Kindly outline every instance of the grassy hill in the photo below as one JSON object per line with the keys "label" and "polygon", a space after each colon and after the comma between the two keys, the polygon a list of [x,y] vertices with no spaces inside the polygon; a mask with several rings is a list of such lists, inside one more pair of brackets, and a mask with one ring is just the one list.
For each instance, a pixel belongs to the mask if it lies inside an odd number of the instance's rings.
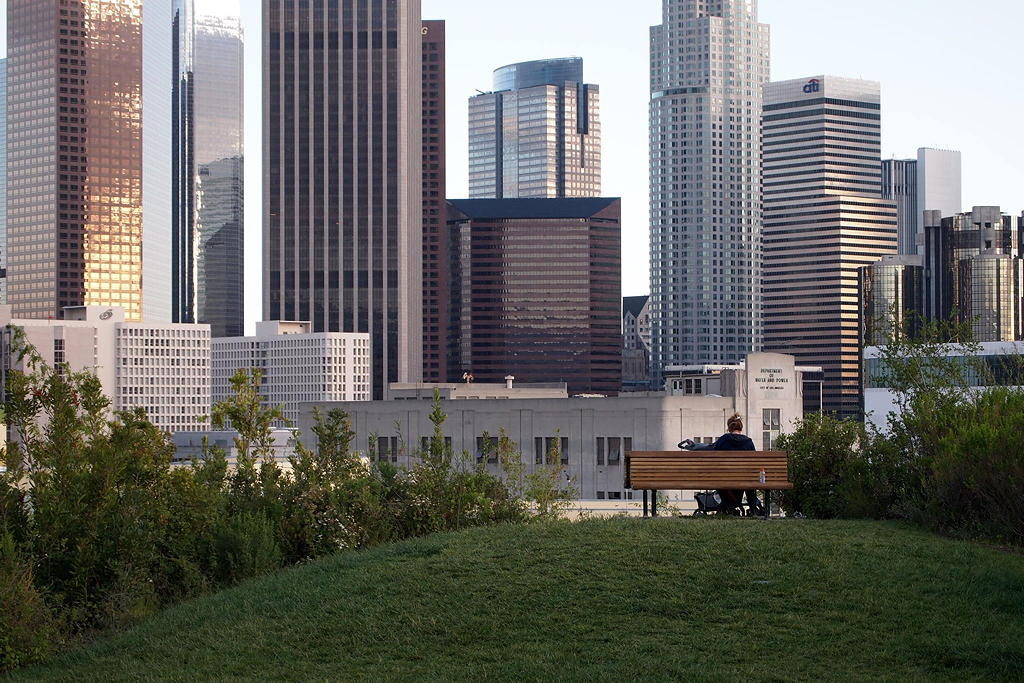
{"label": "grassy hill", "polygon": [[524,680],[723,679],[900,679],[930,677],[1016,679],[1024,668],[1024,557],[939,538],[898,525],[841,522],[659,519],[619,520],[484,529],[426,538],[364,552],[345,554],[171,609],[144,623],[42,667],[19,672],[24,679],[109,680],[131,678],[206,679],[520,679]]}

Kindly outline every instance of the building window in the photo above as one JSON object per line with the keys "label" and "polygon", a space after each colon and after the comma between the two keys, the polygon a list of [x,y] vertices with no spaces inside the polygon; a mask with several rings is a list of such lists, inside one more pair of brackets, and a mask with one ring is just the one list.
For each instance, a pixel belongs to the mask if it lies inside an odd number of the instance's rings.
{"label": "building window", "polygon": [[607,445],[607,457],[608,465],[610,466],[619,464],[621,460],[621,439],[617,437],[609,437]]}
{"label": "building window", "polygon": [[603,491],[597,491],[596,494],[596,498],[599,500],[604,500],[605,498],[605,492]]}
{"label": "building window", "polygon": [[[389,461],[397,464],[400,448],[398,437],[393,436],[391,437],[377,437],[376,442],[376,459],[383,462]],[[372,452],[371,453],[371,460],[375,459]]]}
{"label": "building window", "polygon": [[622,498],[622,493],[620,492],[608,492],[608,499],[611,500],[621,500]]}
{"label": "building window", "polygon": [[476,459],[478,463],[483,462],[486,457],[486,463],[495,464],[498,462],[498,442],[497,438],[488,435],[476,437]]}
{"label": "building window", "polygon": [[781,433],[781,409],[763,409],[763,450],[768,451],[774,450],[778,439]]}
{"label": "building window", "polygon": [[[426,453],[429,451],[433,437],[425,437],[421,437],[421,452]],[[452,437],[448,436],[444,436],[444,447],[447,452],[451,452],[452,446]]]}
{"label": "building window", "polygon": [[563,465],[569,464],[569,439],[566,437],[535,437],[534,441],[535,459],[535,464],[554,464],[559,462]]}
{"label": "building window", "polygon": [[623,454],[632,450],[632,437],[597,437],[596,442],[597,464],[602,467],[605,463],[609,466],[617,466],[621,464]]}

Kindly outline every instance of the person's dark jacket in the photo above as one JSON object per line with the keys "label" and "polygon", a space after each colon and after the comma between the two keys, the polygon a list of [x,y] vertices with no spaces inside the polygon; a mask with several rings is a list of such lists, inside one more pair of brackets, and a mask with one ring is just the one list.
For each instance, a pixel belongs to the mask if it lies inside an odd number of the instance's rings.
{"label": "person's dark jacket", "polygon": [[756,448],[751,438],[742,434],[727,433],[722,436],[712,445],[711,450],[732,451],[755,451]]}

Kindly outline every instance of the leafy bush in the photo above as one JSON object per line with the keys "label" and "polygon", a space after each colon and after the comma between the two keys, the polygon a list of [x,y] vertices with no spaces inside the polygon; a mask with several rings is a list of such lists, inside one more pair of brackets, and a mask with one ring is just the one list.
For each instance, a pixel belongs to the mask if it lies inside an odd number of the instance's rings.
{"label": "leafy bush", "polygon": [[971,402],[961,405],[948,419],[924,482],[926,522],[940,530],[979,535],[1024,545],[1024,446],[1021,441],[1024,430],[1024,392],[998,387],[982,392]]}
{"label": "leafy bush", "polygon": [[783,436],[779,445],[790,452],[790,476],[796,488],[782,495],[784,509],[819,517],[905,517],[938,531],[1024,544],[1024,448],[1019,441],[1024,430],[1024,391],[997,384],[1024,385],[1024,361],[1017,355],[982,359],[979,345],[972,343],[970,325],[956,320],[926,324],[913,338],[897,330],[881,353],[880,369],[870,381],[892,389],[898,410],[889,417],[888,433],[879,436],[860,425],[818,416],[807,417],[793,434]]}
{"label": "leafy bush", "polygon": [[223,585],[229,585],[275,571],[281,566],[282,556],[275,537],[274,525],[266,516],[258,512],[242,512],[231,518],[226,525],[216,532],[213,543],[213,568],[216,579]]}
{"label": "leafy bush", "polygon": [[0,537],[0,672],[41,660],[50,654],[55,645],[57,633],[50,613],[34,584],[31,569],[16,551],[13,536],[8,532],[1,532]]}
{"label": "leafy bush", "polygon": [[780,437],[779,448],[789,452],[789,476],[795,488],[781,493],[781,506],[789,513],[800,513],[817,518],[886,518],[896,515],[909,490],[909,463],[883,439],[858,422],[814,414],[802,420],[795,431]]}

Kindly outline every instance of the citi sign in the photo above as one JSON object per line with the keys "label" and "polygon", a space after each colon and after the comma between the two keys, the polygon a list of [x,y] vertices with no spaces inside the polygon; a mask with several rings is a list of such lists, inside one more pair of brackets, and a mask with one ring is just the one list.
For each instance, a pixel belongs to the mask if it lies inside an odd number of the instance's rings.
{"label": "citi sign", "polygon": [[821,82],[817,79],[811,79],[808,83],[803,86],[803,92],[809,94],[820,92],[821,88]]}

